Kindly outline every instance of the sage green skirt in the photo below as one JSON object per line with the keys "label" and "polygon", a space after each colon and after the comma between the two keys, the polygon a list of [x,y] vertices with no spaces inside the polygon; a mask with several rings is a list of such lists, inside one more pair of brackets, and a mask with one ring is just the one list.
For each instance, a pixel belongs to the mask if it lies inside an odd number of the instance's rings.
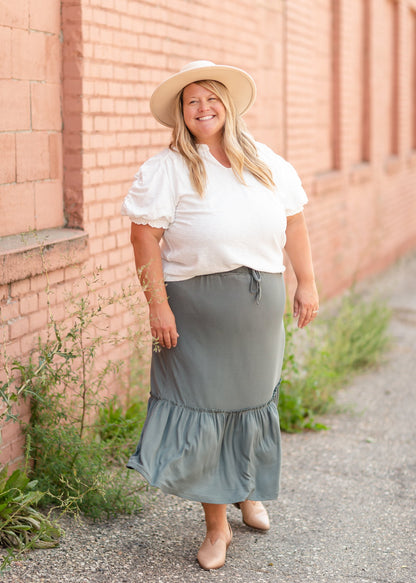
{"label": "sage green skirt", "polygon": [[127,466],[140,472],[152,486],[189,500],[211,503],[232,503],[246,500],[268,500],[277,498],[279,487],[281,451],[277,402],[284,347],[283,315],[285,300],[285,289],[282,274],[265,273],[242,267],[232,271],[195,277],[188,280],[166,283],[169,302],[175,316],[179,337],[177,347],[153,353],[151,369],[151,391],[146,419],[137,449]]}

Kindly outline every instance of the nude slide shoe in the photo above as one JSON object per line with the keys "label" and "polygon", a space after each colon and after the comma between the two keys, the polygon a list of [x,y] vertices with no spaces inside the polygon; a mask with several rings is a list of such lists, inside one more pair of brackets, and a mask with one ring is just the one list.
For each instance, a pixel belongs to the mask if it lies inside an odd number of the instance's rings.
{"label": "nude slide shoe", "polygon": [[228,523],[229,533],[228,541],[218,537],[213,543],[207,535],[198,552],[197,559],[201,567],[206,570],[217,569],[221,568],[225,564],[226,556],[226,552],[231,542],[233,534],[230,526]]}
{"label": "nude slide shoe", "polygon": [[246,525],[252,528],[265,531],[270,529],[270,523],[267,511],[262,502],[258,501],[254,501],[246,500],[247,501],[233,504],[242,511],[243,521]]}

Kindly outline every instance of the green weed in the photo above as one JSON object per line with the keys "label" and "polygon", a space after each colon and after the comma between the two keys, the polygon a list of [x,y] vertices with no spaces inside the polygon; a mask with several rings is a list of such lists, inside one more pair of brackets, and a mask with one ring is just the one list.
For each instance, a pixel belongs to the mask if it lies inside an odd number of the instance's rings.
{"label": "green weed", "polygon": [[286,353],[282,375],[283,379],[279,401],[279,411],[282,429],[287,432],[294,432],[306,429],[323,429],[323,425],[316,422],[315,417],[327,412],[333,406],[337,390],[355,374],[377,363],[388,342],[387,330],[391,314],[386,304],[376,299],[365,301],[353,291],[343,297],[338,308],[330,311],[305,330],[307,342],[302,346],[296,346],[297,340],[295,324],[291,316],[285,316],[286,340]]}
{"label": "green weed", "polygon": [[[124,409],[108,391],[108,386],[115,387],[123,374],[124,359],[108,359],[103,354],[111,354],[114,346],[125,345],[127,352],[134,346],[139,355],[146,343],[143,327],[143,303],[135,286],[112,293],[98,271],[90,278],[81,277],[66,301],[67,316],[64,323],[57,324],[51,315],[47,331],[27,361],[14,360],[6,366],[6,380],[2,387],[5,419],[14,419],[13,406],[19,398],[30,397],[31,409],[31,421],[23,427],[27,437],[28,453],[32,460],[31,479],[36,480],[38,490],[44,492],[37,503],[47,505],[58,499],[68,501],[73,512],[81,512],[95,519],[141,510],[140,493],[144,487],[137,475],[125,469],[126,445],[123,440],[137,441],[144,405],[131,400]],[[121,307],[136,314],[137,330],[126,329],[121,333],[111,331],[108,315]]]}

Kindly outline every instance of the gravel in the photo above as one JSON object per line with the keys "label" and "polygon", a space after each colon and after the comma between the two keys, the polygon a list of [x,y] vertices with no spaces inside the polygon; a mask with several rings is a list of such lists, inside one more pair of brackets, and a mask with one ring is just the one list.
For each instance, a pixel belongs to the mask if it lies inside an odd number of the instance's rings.
{"label": "gravel", "polygon": [[8,582],[31,583],[156,583],[212,581],[223,582],[266,583],[414,583],[416,579],[416,423],[415,381],[416,377],[416,254],[412,254],[398,263],[385,274],[365,284],[365,290],[378,291],[388,299],[395,313],[391,324],[392,346],[377,369],[369,371],[352,380],[350,385],[339,393],[340,414],[324,417],[328,431],[283,436],[284,456],[280,499],[266,504],[273,522],[269,533],[260,533],[243,526],[237,509],[229,506],[229,518],[234,534],[225,566],[218,571],[204,572],[196,563],[196,554],[204,535],[203,513],[199,504],[150,490],[143,495],[144,509],[139,515],[98,523],[63,518],[61,523],[66,533],[59,548],[47,550],[32,551],[13,564],[3,577]]}

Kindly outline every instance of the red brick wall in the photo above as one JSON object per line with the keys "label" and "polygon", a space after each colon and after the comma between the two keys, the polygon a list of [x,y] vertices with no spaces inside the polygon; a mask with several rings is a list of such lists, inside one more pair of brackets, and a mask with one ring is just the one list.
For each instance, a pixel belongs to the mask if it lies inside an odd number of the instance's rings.
{"label": "red brick wall", "polygon": [[[286,155],[299,171],[312,201],[306,211],[309,222],[318,282],[323,296],[329,296],[339,292],[355,280],[380,270],[416,244],[416,153],[411,135],[412,101],[412,82],[415,59],[413,50],[415,29],[411,24],[416,2],[387,0],[319,0],[294,0],[287,3],[286,34],[287,41],[286,108]],[[394,33],[394,10],[398,17],[397,29]],[[328,38],[328,24],[332,19],[331,38]]]}
{"label": "red brick wall", "polygon": [[[149,114],[148,100],[156,84],[191,60],[208,59],[245,68],[254,76],[258,86],[258,100],[245,119],[253,135],[289,159],[299,171],[311,199],[307,211],[318,281],[323,296],[330,296],[346,288],[353,280],[380,270],[416,244],[416,125],[415,87],[416,0],[278,0],[274,2],[247,0],[209,0],[160,2],[156,0],[62,0],[62,23],[59,0],[15,0],[0,8],[0,45],[5,54],[0,61],[0,235],[60,225],[83,228],[89,235],[89,259],[85,266],[87,273],[100,266],[112,290],[132,280],[133,261],[129,241],[129,220],[120,217],[120,204],[140,163],[169,142],[169,131],[158,125]],[[42,275],[1,287],[3,332],[11,353],[25,356],[45,324],[45,279]],[[78,276],[77,269],[67,265],[50,273],[57,317],[63,317],[64,290],[71,288]],[[16,427],[8,426],[3,432],[1,460],[16,460],[21,453],[22,439]],[[124,330],[131,316],[115,308],[111,328]]]}

